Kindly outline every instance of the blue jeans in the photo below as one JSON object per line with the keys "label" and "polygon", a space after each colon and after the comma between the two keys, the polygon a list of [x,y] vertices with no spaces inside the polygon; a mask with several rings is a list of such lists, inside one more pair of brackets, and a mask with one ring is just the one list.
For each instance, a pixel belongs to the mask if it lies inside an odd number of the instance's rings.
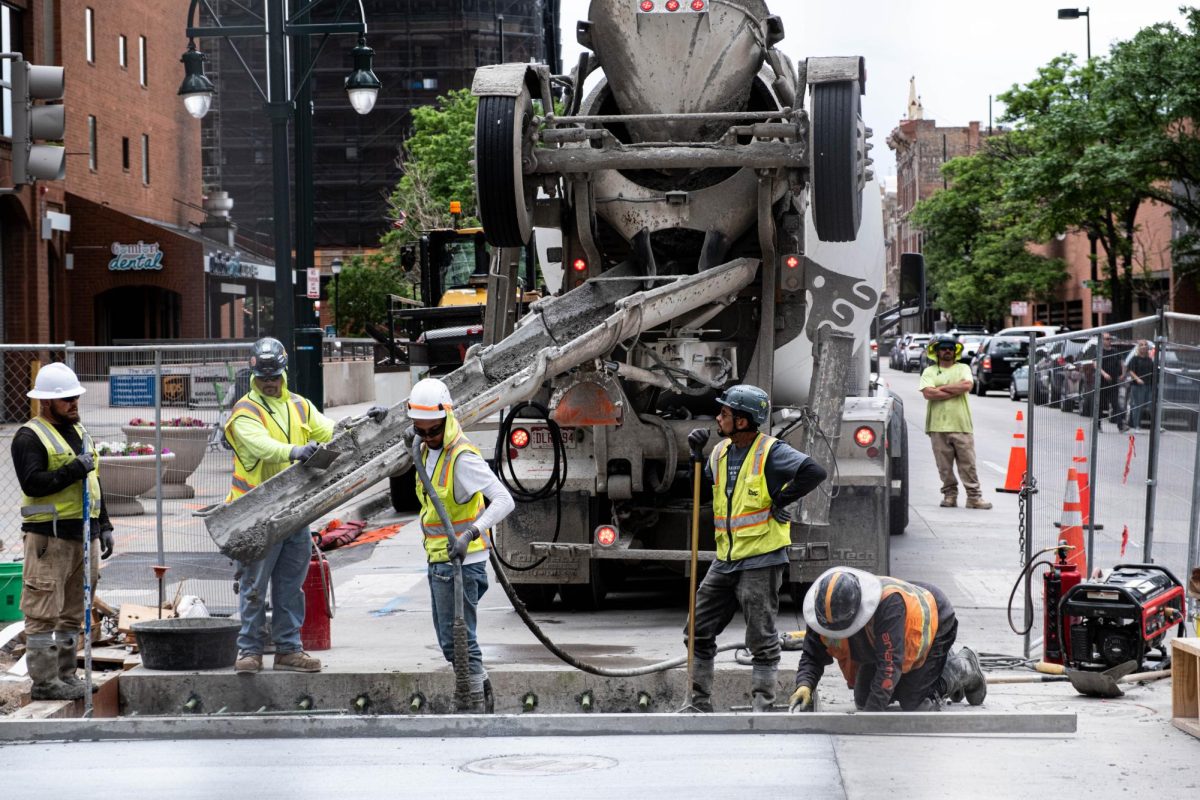
{"label": "blue jeans", "polygon": [[1153,418],[1151,407],[1153,396],[1153,386],[1149,383],[1138,384],[1134,382],[1131,386],[1132,396],[1129,415],[1131,427],[1136,430],[1140,428],[1143,411],[1149,415],[1153,425]]}
{"label": "blue jeans", "polygon": [[268,549],[262,560],[239,564],[240,579],[239,604],[241,627],[237,642],[240,654],[262,654],[267,644],[265,626],[267,592],[269,583],[272,618],[270,635],[275,647],[276,654],[299,652],[302,648],[300,631],[305,617],[305,600],[302,587],[306,576],[312,550],[312,539],[308,529],[302,529]]}
{"label": "blue jeans", "polygon": [[[427,576],[431,592],[432,614],[438,642],[447,661],[453,664],[454,650],[453,634],[454,614],[454,571],[450,562],[429,563]],[[462,566],[464,604],[464,618],[468,633],[469,673],[482,676],[485,672],[482,660],[482,653],[476,638],[477,606],[480,599],[488,590],[487,562]]]}

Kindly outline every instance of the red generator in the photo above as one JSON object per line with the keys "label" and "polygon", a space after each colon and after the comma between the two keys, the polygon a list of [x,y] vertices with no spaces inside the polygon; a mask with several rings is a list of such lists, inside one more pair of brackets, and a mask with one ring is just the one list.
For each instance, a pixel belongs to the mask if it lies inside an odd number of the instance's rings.
{"label": "red generator", "polygon": [[317,551],[310,560],[307,574],[302,588],[305,598],[305,620],[301,630],[301,639],[303,647],[306,651],[318,651],[331,649],[331,622],[335,605],[331,571],[328,562],[321,553]]}
{"label": "red generator", "polygon": [[1162,653],[1154,662],[1159,669],[1169,665],[1169,651],[1163,642],[1172,625],[1179,625],[1178,635],[1184,635],[1185,595],[1182,585],[1168,569],[1152,564],[1123,564],[1115,567],[1103,581],[1077,583],[1071,588],[1063,591],[1058,616],[1066,667],[1077,670],[1103,670],[1131,660],[1136,661],[1140,670],[1156,648]]}

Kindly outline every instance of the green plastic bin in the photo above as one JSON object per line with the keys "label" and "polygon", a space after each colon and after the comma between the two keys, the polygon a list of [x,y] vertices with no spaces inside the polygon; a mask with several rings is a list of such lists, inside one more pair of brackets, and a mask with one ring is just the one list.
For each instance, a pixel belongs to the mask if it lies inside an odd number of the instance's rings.
{"label": "green plastic bin", "polygon": [[20,602],[23,582],[22,577],[22,562],[6,562],[0,564],[0,621],[13,621],[21,619],[23,615],[20,609]]}

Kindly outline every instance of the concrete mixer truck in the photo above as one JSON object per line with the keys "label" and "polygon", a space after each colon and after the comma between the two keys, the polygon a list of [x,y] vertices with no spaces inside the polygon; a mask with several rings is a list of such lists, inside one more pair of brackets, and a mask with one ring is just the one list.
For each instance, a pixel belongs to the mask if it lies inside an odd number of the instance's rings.
{"label": "concrete mixer truck", "polygon": [[[468,350],[463,366],[444,378],[465,427],[500,415],[497,466],[524,503],[494,533],[494,542],[523,601],[536,608],[559,596],[571,607],[594,607],[621,581],[641,575],[683,575],[688,566],[691,507],[687,431],[710,422],[720,390],[737,383],[754,383],[772,394],[771,432],[822,462],[832,478],[792,513],[789,581],[799,585],[838,563],[887,572],[890,533],[902,533],[907,521],[907,446],[902,407],[869,377],[867,335],[883,288],[884,250],[878,188],[870,181],[869,134],[860,113],[866,70],[860,57],[809,58],[794,64],[779,48],[784,28],[762,0],[593,0],[576,33],[586,51],[571,75],[555,76],[542,64],[503,64],[478,68],[475,164],[480,219],[492,250],[483,344]],[[350,424],[313,462],[281,473],[232,504],[204,512],[208,530],[225,554],[245,560],[385,477],[410,469],[403,402],[381,424]],[[554,291],[521,316],[512,299],[519,253],[535,235],[545,280]],[[714,557],[710,514],[702,513],[701,559]]]}

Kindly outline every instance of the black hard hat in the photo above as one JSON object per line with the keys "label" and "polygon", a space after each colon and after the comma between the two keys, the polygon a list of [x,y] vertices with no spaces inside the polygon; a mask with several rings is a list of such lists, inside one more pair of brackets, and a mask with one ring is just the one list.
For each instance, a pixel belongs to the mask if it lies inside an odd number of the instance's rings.
{"label": "black hard hat", "polygon": [[927,352],[931,358],[936,358],[938,350],[949,349],[955,350],[955,357],[958,358],[962,356],[963,347],[956,337],[948,334],[942,334],[934,338],[927,347]]}
{"label": "black hard hat", "polygon": [[769,418],[770,410],[769,397],[765,391],[758,387],[747,384],[740,384],[729,388],[717,399],[717,403],[748,414],[754,421],[756,425],[761,427]]}
{"label": "black hard hat", "polygon": [[255,342],[249,362],[250,368],[254,376],[262,378],[273,378],[279,376],[286,370],[288,362],[287,352],[280,340],[270,337],[265,337]]}

